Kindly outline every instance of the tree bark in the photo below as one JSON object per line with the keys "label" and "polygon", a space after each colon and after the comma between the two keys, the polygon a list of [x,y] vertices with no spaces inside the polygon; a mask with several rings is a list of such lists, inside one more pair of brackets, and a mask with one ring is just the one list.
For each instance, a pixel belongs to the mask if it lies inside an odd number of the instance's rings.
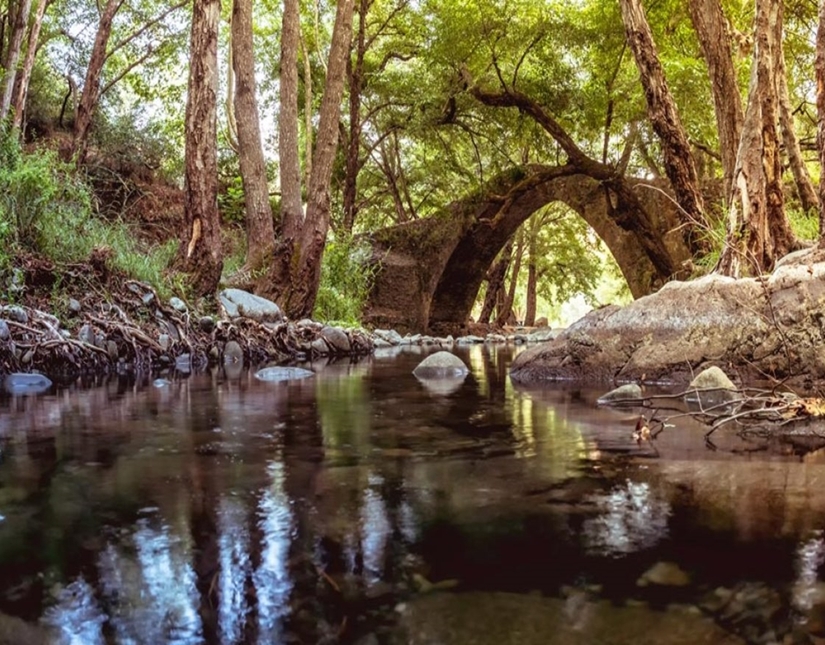
{"label": "tree bark", "polygon": [[291,247],[302,226],[304,217],[301,194],[301,178],[298,131],[298,55],[300,20],[298,0],[285,0],[282,21],[280,65],[280,110],[278,122],[279,132],[279,164],[281,191],[281,233],[283,243],[287,248]]}
{"label": "tree bark", "polygon": [[345,168],[343,196],[343,227],[348,233],[352,232],[357,212],[356,194],[358,173],[360,169],[360,147],[362,126],[361,117],[361,105],[364,76],[364,59],[366,51],[366,21],[367,13],[371,4],[371,0],[358,0],[358,28],[355,40],[355,62],[349,57],[347,61],[347,75],[349,86],[349,116],[348,139],[346,143]]}
{"label": "tree bark", "polygon": [[728,229],[725,245],[716,270],[726,275],[740,276],[747,267],[755,275],[771,270],[776,259],[793,249],[795,242],[784,214],[779,143],[777,128],[777,98],[775,42],[776,26],[779,17],[779,0],[757,0],[754,46],[754,59],[752,64],[748,103],[738,152],[728,216]]}
{"label": "tree bark", "polygon": [[4,120],[8,115],[11,104],[18,64],[24,36],[26,31],[31,5],[31,0],[21,0],[17,9],[11,31],[6,57],[5,74],[3,79],[2,94],[0,98],[0,120]]}
{"label": "tree bark", "polygon": [[515,297],[524,249],[524,238],[523,231],[519,230],[513,256],[510,274],[510,282],[502,305],[497,312],[496,325],[503,326],[511,322],[513,317],[513,305],[515,301]]}
{"label": "tree bark", "polygon": [[494,264],[488,273],[488,284],[485,297],[479,317],[478,322],[486,324],[488,323],[495,307],[499,300],[498,296],[503,290],[505,277],[510,264],[513,248],[513,239],[511,238],[507,243],[501,253],[499,258]]}
{"label": "tree bark", "polygon": [[[312,173],[307,191],[307,210],[302,222],[285,220],[290,213],[284,213],[284,232],[277,246],[275,262],[264,286],[267,295],[272,295],[289,317],[298,318],[310,316],[314,307],[320,280],[321,261],[330,224],[330,187],[339,134],[339,123],[348,56],[352,32],[353,0],[340,0],[338,4],[330,49],[315,148],[312,161]],[[297,142],[288,154],[297,154]],[[297,132],[297,108],[293,123]],[[284,33],[287,30],[285,8]],[[297,62],[296,56],[289,59]],[[284,62],[282,57],[282,74]]]}
{"label": "tree bark", "polygon": [[528,252],[528,262],[527,266],[528,272],[527,279],[524,326],[531,327],[535,325],[537,306],[537,287],[538,277],[536,251],[534,236],[538,233],[536,231],[530,241]]}
{"label": "tree bark", "polygon": [[817,132],[818,153],[820,166],[819,201],[819,248],[825,248],[825,0],[820,0],[818,16],[818,26],[816,34],[815,58],[816,98],[818,123]]}
{"label": "tree bark", "polygon": [[730,35],[720,0],[690,0],[689,5],[691,20],[698,38],[709,73],[719,140],[720,155],[723,170],[725,191],[730,191],[732,185],[738,147],[744,118],[741,99],[733,60]]}
{"label": "tree bark", "polygon": [[28,89],[37,51],[39,36],[46,10],[51,0],[39,0],[34,19],[29,34],[26,56],[24,61],[16,94],[12,103],[12,127],[19,130],[22,126],[24,112],[28,94]]}
{"label": "tree bark", "polygon": [[819,202],[816,191],[806,165],[795,130],[793,114],[787,80],[783,42],[783,21],[781,17],[782,8],[780,4],[780,17],[777,21],[775,38],[776,48],[776,80],[778,92],[779,121],[784,148],[788,157],[788,162],[793,175],[802,210],[807,213],[818,213],[819,207]]}
{"label": "tree bark", "polygon": [[252,7],[251,0],[235,0],[233,5],[232,34],[233,63],[235,74],[234,102],[238,141],[240,170],[244,189],[247,242],[246,266],[253,271],[270,262],[275,240],[272,212],[270,203],[265,161],[262,144],[256,92]]}
{"label": "tree bark", "polygon": [[188,239],[182,240],[181,251],[185,271],[189,273],[193,291],[200,296],[213,295],[219,283],[222,267],[222,256],[219,215],[217,205],[218,184],[217,179],[217,97],[218,87],[217,46],[220,10],[220,0],[194,0],[191,31],[188,91],[185,119],[185,200],[184,211]]}
{"label": "tree bark", "polygon": [[688,138],[680,119],[676,105],[669,90],[650,28],[639,0],[620,0],[622,16],[628,42],[639,70],[646,97],[649,117],[654,130],[661,141],[666,174],[671,183],[677,201],[683,210],[684,235],[691,247],[697,251],[702,250],[701,236],[697,234],[700,228],[706,226],[703,201]]}
{"label": "tree bark", "polygon": [[88,136],[94,112],[97,106],[100,93],[100,81],[102,70],[107,58],[106,50],[111,33],[114,17],[125,0],[108,0],[99,19],[98,27],[81,94],[75,117],[73,136],[73,152],[76,156],[78,166],[85,162],[87,152]]}

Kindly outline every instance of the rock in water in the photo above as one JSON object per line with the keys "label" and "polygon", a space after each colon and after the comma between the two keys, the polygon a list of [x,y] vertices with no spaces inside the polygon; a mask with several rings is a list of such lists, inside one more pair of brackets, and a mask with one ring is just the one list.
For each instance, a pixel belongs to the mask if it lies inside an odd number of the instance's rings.
{"label": "rock in water", "polygon": [[270,322],[282,322],[283,314],[277,304],[264,298],[254,295],[242,290],[233,288],[223,290],[218,297],[229,318],[246,317],[261,323]]}
{"label": "rock in water", "polygon": [[417,378],[422,379],[453,378],[466,376],[469,370],[460,358],[448,351],[439,351],[427,357],[414,369],[413,373]]}
{"label": "rock in water", "polygon": [[314,372],[302,368],[294,367],[267,367],[256,372],[255,377],[260,380],[268,382],[277,382],[301,379],[314,376]]}
{"label": "rock in water", "polygon": [[633,383],[620,386],[602,396],[597,400],[597,405],[632,405],[642,398],[642,391],[640,385]]}
{"label": "rock in water", "polygon": [[703,371],[694,378],[689,385],[689,389],[705,390],[703,389],[735,390],[737,389],[735,385],[730,379],[719,367],[713,366]]}
{"label": "rock in water", "polygon": [[662,586],[687,586],[690,582],[690,576],[676,564],[671,562],[660,561],[647,570],[637,581],[637,586],[646,586],[651,584]]}
{"label": "rock in water", "polygon": [[32,373],[12,373],[6,377],[4,384],[6,391],[13,395],[38,394],[47,391],[52,385],[52,381],[42,374]]}
{"label": "rock in water", "polygon": [[231,340],[226,343],[224,348],[223,357],[224,364],[235,363],[243,364],[243,350],[237,341]]}
{"label": "rock in water", "polygon": [[346,354],[351,351],[351,346],[349,338],[344,330],[338,327],[325,326],[320,333],[321,336],[333,352],[333,353]]}

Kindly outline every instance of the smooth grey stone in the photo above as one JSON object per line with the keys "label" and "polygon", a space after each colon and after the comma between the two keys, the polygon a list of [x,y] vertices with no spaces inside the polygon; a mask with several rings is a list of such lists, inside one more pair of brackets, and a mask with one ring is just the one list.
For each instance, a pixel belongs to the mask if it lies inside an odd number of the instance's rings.
{"label": "smooth grey stone", "polygon": [[394,330],[390,330],[376,329],[373,333],[374,336],[392,345],[400,345],[403,339],[399,333]]}
{"label": "smooth grey stone", "polygon": [[471,344],[479,344],[484,342],[484,339],[478,336],[474,335],[466,335],[468,336],[459,337],[456,342],[456,343],[460,345]]}
{"label": "smooth grey stone", "polygon": [[223,355],[223,360],[224,364],[233,363],[243,363],[243,350],[238,342],[230,339],[225,345]]}
{"label": "smooth grey stone", "polygon": [[78,333],[78,338],[82,341],[89,344],[94,344],[95,339],[95,335],[94,331],[90,325],[87,323],[82,325]]}
{"label": "smooth grey stone", "polygon": [[75,314],[80,313],[82,307],[80,302],[74,298],[70,298],[68,301],[68,307],[69,311]]}
{"label": "smooth grey stone", "polygon": [[175,358],[175,368],[179,371],[185,373],[189,373],[191,370],[191,357],[189,353],[185,353],[180,355]]}
{"label": "smooth grey stone", "polygon": [[149,292],[145,294],[144,294],[142,298],[142,303],[146,306],[150,305],[154,300],[155,297],[153,293]]}
{"label": "smooth grey stone", "polygon": [[168,350],[170,346],[171,340],[170,336],[167,334],[160,334],[158,338],[158,343],[164,352]]}
{"label": "smooth grey stone", "polygon": [[330,352],[330,348],[327,342],[321,336],[312,341],[309,345],[308,349],[314,354],[322,356],[326,356]]}
{"label": "smooth grey stone", "polygon": [[351,349],[349,338],[344,330],[338,327],[325,326],[320,333],[321,336],[326,342],[334,353],[349,353]]}
{"label": "smooth grey stone", "polygon": [[9,339],[11,335],[9,327],[5,320],[0,319],[0,341],[5,341]]}
{"label": "smooth grey stone", "polygon": [[118,356],[119,351],[117,345],[113,340],[106,341],[106,349],[109,356],[112,360],[116,360]]}
{"label": "smooth grey stone", "polygon": [[239,289],[225,289],[219,295],[219,301],[230,318],[245,317],[261,323],[268,322],[281,322],[284,316],[277,304],[271,301]]}
{"label": "smooth grey stone", "polygon": [[260,370],[254,374],[257,379],[268,382],[277,382],[301,379],[314,376],[314,372],[302,368],[290,366],[281,367],[277,366],[275,367],[267,367]]}
{"label": "smooth grey stone", "polygon": [[181,340],[181,337],[177,327],[173,322],[168,320],[163,320],[164,323],[169,335],[174,342],[177,342]]}
{"label": "smooth grey stone", "polygon": [[495,334],[491,333],[485,337],[484,342],[489,343],[506,343],[507,339],[506,337],[500,334]]}
{"label": "smooth grey stone", "polygon": [[447,378],[465,377],[469,370],[460,358],[448,351],[439,351],[427,357],[413,370],[413,374],[420,379]]}
{"label": "smooth grey stone", "polygon": [[152,382],[153,387],[158,388],[163,388],[168,386],[172,383],[168,380],[163,378],[157,378]]}
{"label": "smooth grey stone", "polygon": [[373,341],[373,345],[375,349],[393,347],[394,345],[390,342],[380,337],[376,337]]}
{"label": "smooth grey stone", "polygon": [[210,316],[204,316],[199,319],[199,327],[203,332],[208,334],[215,330],[216,324],[214,319]]}
{"label": "smooth grey stone", "polygon": [[688,386],[689,389],[714,389],[737,390],[736,386],[724,372],[718,366],[713,366],[704,370],[695,377]]}
{"label": "smooth grey stone", "polygon": [[4,382],[4,386],[7,392],[14,395],[27,394],[37,394],[47,391],[52,385],[52,381],[42,374],[30,373],[13,373],[6,376]]}
{"label": "smooth grey stone", "polygon": [[415,334],[411,336],[409,336],[409,343],[412,344],[419,344],[421,343],[422,335],[420,334]]}
{"label": "smooth grey stone", "polygon": [[8,320],[23,324],[28,324],[29,320],[27,312],[21,306],[8,306],[2,308],[2,312]]}
{"label": "smooth grey stone", "polygon": [[25,352],[21,358],[21,363],[26,364],[30,363],[32,361],[34,354],[34,350],[31,349]]}
{"label": "smooth grey stone", "polygon": [[612,404],[615,402],[620,402],[633,404],[642,398],[642,391],[640,386],[635,383],[630,383],[621,386],[603,395],[597,400],[597,404],[601,405],[608,404]]}
{"label": "smooth grey stone", "polygon": [[184,301],[177,297],[172,297],[169,301],[169,305],[175,310],[181,313],[186,313],[188,310],[187,306]]}
{"label": "smooth grey stone", "polygon": [[104,335],[99,332],[95,334],[94,345],[99,348],[104,348],[105,343],[106,339]]}

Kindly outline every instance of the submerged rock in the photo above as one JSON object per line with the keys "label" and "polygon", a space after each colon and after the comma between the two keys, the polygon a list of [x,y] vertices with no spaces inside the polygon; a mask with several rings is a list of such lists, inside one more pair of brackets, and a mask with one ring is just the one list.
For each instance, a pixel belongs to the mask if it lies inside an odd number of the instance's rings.
{"label": "submerged rock", "polygon": [[427,357],[413,370],[413,374],[420,379],[454,378],[466,376],[469,370],[460,358],[448,351],[439,351]]}
{"label": "submerged rock", "polygon": [[629,383],[621,386],[601,396],[596,403],[600,405],[611,404],[615,405],[620,404],[632,404],[634,400],[638,400],[642,398],[642,391],[640,386],[635,383]]}
{"label": "submerged rock", "polygon": [[314,372],[302,368],[289,366],[285,367],[275,366],[277,367],[267,367],[262,369],[255,373],[255,378],[268,382],[277,382],[302,379],[314,376]]}
{"label": "submerged rock", "polygon": [[42,374],[32,373],[13,373],[6,376],[4,382],[4,386],[7,392],[14,395],[36,394],[43,393],[52,387],[52,381]]}
{"label": "submerged rock", "polygon": [[735,385],[725,373],[718,366],[713,366],[699,373],[689,384],[689,389],[705,390],[706,389],[733,390],[737,389]]}
{"label": "submerged rock", "polygon": [[647,570],[637,581],[637,586],[646,586],[652,584],[662,586],[687,586],[690,582],[690,576],[676,564],[671,562],[660,561]]}

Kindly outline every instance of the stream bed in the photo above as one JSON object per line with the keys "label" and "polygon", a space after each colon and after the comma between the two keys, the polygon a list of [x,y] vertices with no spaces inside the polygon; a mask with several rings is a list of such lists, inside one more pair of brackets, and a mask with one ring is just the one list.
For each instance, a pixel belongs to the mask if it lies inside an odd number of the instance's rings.
{"label": "stream bed", "polygon": [[765,643],[825,643],[825,453],[787,444],[739,439],[732,428],[719,431],[711,447],[702,440],[705,428],[682,416],[650,443],[631,439],[639,412],[598,409],[594,402],[606,389],[584,389],[568,383],[516,388],[506,374],[516,349],[486,345],[454,349],[471,369],[462,383],[421,383],[411,372],[428,350],[396,347],[355,363],[314,364],[314,378],[273,383],[256,380],[250,371],[214,372],[183,378],[112,379],[59,385],[39,396],[0,397],[0,644],[322,643],[455,645]]}

